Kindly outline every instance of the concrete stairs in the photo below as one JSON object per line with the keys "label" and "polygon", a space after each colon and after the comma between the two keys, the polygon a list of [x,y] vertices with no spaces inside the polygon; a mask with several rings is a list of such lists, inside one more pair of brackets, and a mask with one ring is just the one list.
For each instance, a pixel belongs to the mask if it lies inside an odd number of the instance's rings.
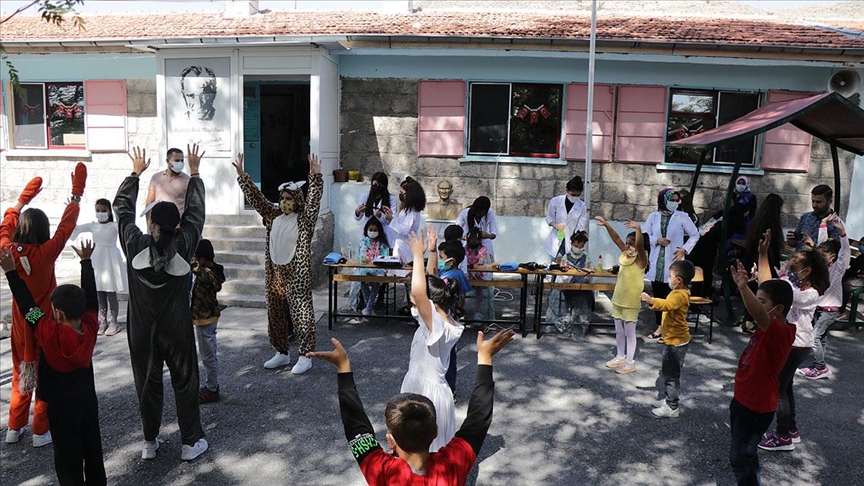
{"label": "concrete stairs", "polygon": [[224,266],[227,280],[218,296],[219,301],[222,305],[261,308],[266,307],[264,266],[265,260],[264,252],[266,231],[258,215],[207,215],[203,236],[211,241],[214,247],[216,262]]}

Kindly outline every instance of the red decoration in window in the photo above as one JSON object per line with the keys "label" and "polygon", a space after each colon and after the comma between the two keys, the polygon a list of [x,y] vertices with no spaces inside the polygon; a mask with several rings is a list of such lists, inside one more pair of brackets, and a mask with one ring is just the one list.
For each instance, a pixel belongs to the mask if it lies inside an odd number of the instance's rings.
{"label": "red decoration in window", "polygon": [[40,114],[42,113],[42,109],[41,105],[37,105],[33,106],[25,104],[22,109],[22,114],[28,116]]}
{"label": "red decoration in window", "polygon": [[55,115],[60,116],[65,116],[65,118],[70,119],[74,117],[79,117],[83,115],[83,110],[77,102],[70,106],[62,104],[63,103],[58,104],[54,112]]}
{"label": "red decoration in window", "polygon": [[516,115],[518,118],[523,119],[529,118],[531,124],[539,123],[541,115],[543,119],[547,119],[552,116],[551,111],[543,104],[536,108],[531,108],[524,104],[518,111]]}

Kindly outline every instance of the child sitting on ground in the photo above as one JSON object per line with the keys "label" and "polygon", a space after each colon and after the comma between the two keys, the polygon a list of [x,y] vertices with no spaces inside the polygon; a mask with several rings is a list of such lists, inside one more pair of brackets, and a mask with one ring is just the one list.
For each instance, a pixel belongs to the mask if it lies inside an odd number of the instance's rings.
{"label": "child sitting on ground", "polygon": [[[436,426],[440,410],[425,396],[414,393],[401,393],[388,400],[385,410],[386,436],[388,445],[394,454],[384,452],[375,437],[375,433],[357,392],[349,359],[341,343],[334,338],[330,340],[336,349],[329,352],[311,352],[307,357],[323,359],[334,364],[337,369],[340,409],[347,440],[365,479],[371,486],[407,485],[411,484],[464,485],[468,474],[472,468],[491,424],[494,389],[492,374],[492,357],[512,341],[515,332],[509,330],[497,334],[487,341],[481,331],[477,336],[477,376],[473,392],[468,405],[467,417],[453,438],[435,452],[428,452],[440,428]],[[422,312],[430,314],[437,311],[427,304]]]}
{"label": "child sitting on ground", "polygon": [[[770,425],[779,401],[779,386],[778,375],[787,359],[795,337],[796,327],[785,319],[793,301],[792,286],[780,279],[770,279],[770,267],[765,276],[759,271],[760,283],[755,296],[749,286],[749,275],[740,261],[730,267],[731,276],[738,287],[747,311],[753,318],[757,328],[741,355],[735,375],[734,396],[730,404],[730,425],[731,431],[730,462],[739,485],[761,484],[757,444]],[[760,240],[760,246],[769,246],[770,237]]]}
{"label": "child sitting on ground", "polygon": [[[469,266],[468,280],[492,281],[491,274],[487,272],[469,271],[476,266],[484,266],[493,264],[493,260],[487,249],[482,243],[482,230],[476,226],[468,234],[465,247],[466,259]],[[495,319],[493,287],[479,286],[465,297],[472,300],[473,305],[469,306],[468,319],[491,320]]]}
{"label": "child sitting on ground", "polygon": [[[581,333],[590,322],[594,302],[593,291],[585,290],[563,290],[553,289],[549,295],[546,313],[546,321],[553,324],[562,333],[571,337]],[[564,245],[561,246],[557,261],[563,271],[570,268],[583,269],[590,267],[585,247],[588,241],[587,231],[575,231],[570,237],[570,248],[566,255],[560,252],[566,251]],[[567,282],[572,284],[585,283],[588,279],[583,276],[571,276]]]}
{"label": "child sitting on ground", "polygon": [[199,388],[199,403],[219,402],[220,398],[219,391],[217,345],[216,337],[218,321],[221,314],[216,294],[221,291],[222,285],[226,280],[223,266],[213,262],[215,256],[212,244],[208,239],[201,239],[194,253],[191,270],[195,278],[192,290],[191,304],[192,322],[195,327],[198,351],[202,364],[204,386]]}
{"label": "child sitting on ground", "polygon": [[613,310],[612,314],[616,331],[616,357],[606,362],[606,367],[614,369],[616,373],[623,374],[635,372],[636,328],[639,312],[641,307],[640,296],[644,287],[644,279],[648,258],[644,249],[642,233],[639,223],[629,220],[625,223],[625,227],[635,230],[627,235],[626,242],[622,242],[619,235],[602,216],[595,217],[601,227],[605,227],[610,237],[622,252],[619,258],[619,269],[616,283],[612,298]]}
{"label": "child sitting on ground", "polygon": [[40,309],[24,280],[17,274],[13,257],[6,249],[0,250],[0,266],[5,274],[17,306],[33,333],[40,348],[36,396],[46,402],[50,430],[53,441],[55,470],[60,484],[82,484],[105,485],[107,481],[103,460],[97,398],[93,373],[92,360],[98,329],[98,303],[94,272],[90,258],[95,246],[87,240],[80,248],[72,247],[81,259],[81,287],[70,285],[59,285],[50,293],[51,309]]}
{"label": "child sitting on ground", "polygon": [[651,310],[662,312],[661,333],[664,344],[660,374],[664,386],[662,393],[665,398],[657,407],[652,409],[652,415],[661,418],[679,417],[679,405],[680,377],[684,359],[688,350],[691,338],[686,318],[689,307],[689,293],[688,286],[695,273],[694,264],[685,260],[680,260],[670,264],[668,282],[671,292],[665,299],[654,298],[644,292],[640,295],[642,301],[648,303]]}

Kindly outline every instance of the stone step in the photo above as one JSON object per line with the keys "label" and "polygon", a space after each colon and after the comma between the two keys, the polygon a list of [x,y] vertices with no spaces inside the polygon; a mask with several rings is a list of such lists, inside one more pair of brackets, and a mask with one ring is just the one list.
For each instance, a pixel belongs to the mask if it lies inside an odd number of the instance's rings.
{"label": "stone step", "polygon": [[222,264],[230,264],[234,263],[239,264],[257,265],[263,273],[263,270],[266,259],[263,251],[233,250],[235,251],[220,251],[216,252],[215,259],[216,262]]}
{"label": "stone step", "polygon": [[224,291],[219,293],[217,297],[220,304],[228,306],[238,307],[259,308],[266,308],[266,299],[264,295],[252,294],[245,294],[225,293]]}
{"label": "stone step", "polygon": [[266,234],[266,228],[262,225],[205,225],[203,232],[204,238],[211,239],[215,237],[225,238],[234,237],[257,237],[264,238]]}
{"label": "stone step", "polygon": [[222,292],[218,295],[221,297],[223,293],[227,295],[230,294],[239,295],[254,295],[263,297],[265,293],[264,279],[263,272],[259,276],[250,278],[244,278],[230,279],[225,282],[222,287]]}
{"label": "stone step", "polygon": [[228,226],[229,225],[252,225],[256,224],[260,227],[264,227],[261,224],[261,217],[256,214],[249,213],[251,214],[235,215],[225,215],[207,214],[205,223],[205,227],[209,225],[219,226],[222,225]]}
{"label": "stone step", "polygon": [[227,252],[244,251],[259,252],[263,255],[265,247],[265,239],[263,236],[259,238],[251,237],[219,237],[209,238],[216,252]]}
{"label": "stone step", "polygon": [[253,264],[231,263],[225,263],[223,266],[225,271],[225,275],[228,281],[234,280],[259,279],[261,287],[263,289],[265,275],[265,271],[262,265]]}

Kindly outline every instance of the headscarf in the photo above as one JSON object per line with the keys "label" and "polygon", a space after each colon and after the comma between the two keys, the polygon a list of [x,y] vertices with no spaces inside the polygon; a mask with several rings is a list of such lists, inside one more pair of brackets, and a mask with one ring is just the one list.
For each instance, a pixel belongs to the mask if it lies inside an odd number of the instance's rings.
{"label": "headscarf", "polygon": [[748,176],[740,175],[736,178],[736,193],[737,191],[738,180],[744,180],[745,186],[745,190],[740,193],[741,194],[750,191],[750,180]]}
{"label": "headscarf", "polygon": [[658,211],[663,212],[669,212],[668,207],[668,203],[672,196],[676,192],[671,188],[664,188],[659,191],[657,199]]}

